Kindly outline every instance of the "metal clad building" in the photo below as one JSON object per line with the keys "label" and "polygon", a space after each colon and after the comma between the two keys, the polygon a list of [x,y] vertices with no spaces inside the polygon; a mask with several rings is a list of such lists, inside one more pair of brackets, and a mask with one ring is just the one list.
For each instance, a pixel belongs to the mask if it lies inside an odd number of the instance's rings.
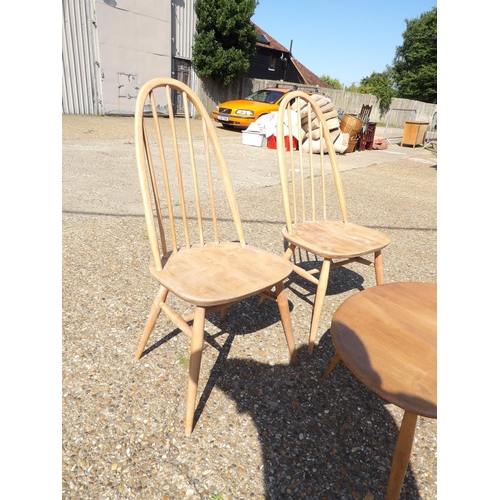
{"label": "metal clad building", "polygon": [[138,90],[146,81],[159,76],[172,76],[188,84],[192,84],[193,74],[191,62],[195,20],[193,0],[159,0],[155,1],[133,0],[63,0],[63,39],[62,112],[72,114],[106,114],[133,115]]}
{"label": "metal clad building", "polygon": [[62,7],[62,93],[62,105],[63,113],[74,114],[102,114],[102,107],[99,70],[97,66],[98,62],[95,16],[95,10],[91,1],[77,0],[63,0]]}

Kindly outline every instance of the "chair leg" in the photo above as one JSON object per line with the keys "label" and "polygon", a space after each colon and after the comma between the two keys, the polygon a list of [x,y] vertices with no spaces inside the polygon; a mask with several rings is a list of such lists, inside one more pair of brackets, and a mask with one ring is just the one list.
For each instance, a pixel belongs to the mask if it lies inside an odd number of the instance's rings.
{"label": "chair leg", "polygon": [[321,312],[328,283],[331,261],[332,260],[326,259],[323,262],[320,274],[319,281],[316,291],[316,295],[313,310],[309,340],[308,353],[312,354],[321,314]]}
{"label": "chair leg", "polygon": [[[296,245],[290,245],[285,252],[284,257],[285,259],[290,260],[293,254],[296,247],[294,246]],[[260,299],[257,307],[260,308],[264,303],[267,299],[267,297],[263,295],[262,295]]]}
{"label": "chair leg", "polygon": [[137,349],[135,357],[137,360],[141,357],[147,342],[158,317],[161,311],[161,308],[159,304],[164,302],[169,291],[164,287],[160,286],[151,308],[139,345]]}
{"label": "chair leg", "polygon": [[333,370],[337,364],[341,361],[340,355],[337,353],[336,353],[327,368],[322,377],[324,379],[326,379]]}
{"label": "chair leg", "polygon": [[273,292],[273,288],[275,287],[270,287],[270,288],[262,292],[260,298],[257,308],[261,308],[265,301],[272,298],[272,296],[276,297],[276,292]]}
{"label": "chair leg", "polygon": [[284,258],[288,260],[290,260],[294,253],[296,246],[297,245],[291,244],[290,245],[287,249],[284,254]]}
{"label": "chair leg", "polygon": [[227,316],[228,306],[226,306],[222,308],[220,312],[220,321],[223,322],[225,321]]}
{"label": "chair leg", "polygon": [[[286,259],[286,260],[290,260],[291,259],[296,246],[294,245],[290,245],[286,250],[282,257]],[[267,299],[263,294],[260,298],[259,302],[256,307],[262,307],[262,306]]]}
{"label": "chair leg", "polygon": [[386,496],[386,500],[398,500],[410,457],[416,425],[418,415],[409,411],[405,411],[398,436],[394,453]]}
{"label": "chair leg", "polygon": [[[295,247],[296,246],[292,245],[288,247],[284,255],[283,256],[286,260],[290,260],[291,256],[292,257]],[[257,305],[257,307],[262,307],[267,299],[268,298],[264,295],[261,295],[259,302]]]}
{"label": "chair leg", "polygon": [[380,250],[375,252],[374,257],[374,261],[376,280],[376,285],[380,285],[384,283],[383,270],[382,253]]}
{"label": "chair leg", "polygon": [[289,308],[288,304],[288,300],[286,294],[283,283],[281,282],[276,284],[276,288],[277,300],[278,306],[287,343],[291,357],[291,363],[296,366],[298,362],[291,321]]}
{"label": "chair leg", "polygon": [[187,392],[186,415],[186,420],[185,433],[186,437],[190,436],[193,428],[195,407],[196,401],[199,376],[202,354],[204,338],[205,314],[205,309],[201,307],[196,307],[193,324],[190,348],[189,374]]}
{"label": "chair leg", "polygon": [[269,288],[260,292],[260,299],[258,304],[258,308],[260,308],[266,300],[271,300],[276,301],[276,293],[275,286],[273,286]]}

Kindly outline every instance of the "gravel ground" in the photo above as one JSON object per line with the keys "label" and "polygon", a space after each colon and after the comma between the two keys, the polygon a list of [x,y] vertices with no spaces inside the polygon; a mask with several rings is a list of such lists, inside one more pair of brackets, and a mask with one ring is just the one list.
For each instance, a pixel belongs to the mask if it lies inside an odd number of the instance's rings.
{"label": "gravel ground", "polygon": [[[329,331],[331,317],[340,303],[356,292],[375,285],[374,270],[355,264],[332,271],[313,356],[307,355],[307,337],[314,296],[312,285],[293,274],[287,287],[300,366],[289,366],[289,357],[276,305],[268,301],[258,310],[256,297],[230,308],[227,321],[221,325],[216,315],[209,316],[207,344],[201,366],[196,426],[190,439],[184,436],[185,401],[189,347],[188,339],[161,314],[140,362],[133,357],[157,287],[148,272],[150,256],[139,194],[130,118],[63,115],[63,203],[63,304],[62,497],[66,499],[322,499],[384,499],[402,411],[370,392],[341,363],[326,381],[320,378],[334,353]],[[393,239],[384,252],[385,282],[408,281],[436,282],[436,155],[430,151],[392,146],[385,152],[359,152],[339,157],[350,221],[386,231]],[[281,232],[283,220],[277,176],[276,151],[241,145],[241,134],[217,128],[235,186],[248,242],[279,254],[283,251]],[[437,499],[437,421],[419,417],[410,463],[401,495],[403,499]]]}

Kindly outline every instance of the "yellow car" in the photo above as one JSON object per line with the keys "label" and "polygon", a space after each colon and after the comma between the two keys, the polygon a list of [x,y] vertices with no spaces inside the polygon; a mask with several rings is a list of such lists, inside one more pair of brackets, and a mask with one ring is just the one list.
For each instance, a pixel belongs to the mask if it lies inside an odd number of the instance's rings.
{"label": "yellow car", "polygon": [[277,88],[267,88],[256,91],[244,99],[240,100],[227,101],[218,105],[212,114],[214,120],[226,128],[237,128],[246,129],[249,125],[257,120],[261,116],[278,110],[280,101],[283,97],[291,89]]}

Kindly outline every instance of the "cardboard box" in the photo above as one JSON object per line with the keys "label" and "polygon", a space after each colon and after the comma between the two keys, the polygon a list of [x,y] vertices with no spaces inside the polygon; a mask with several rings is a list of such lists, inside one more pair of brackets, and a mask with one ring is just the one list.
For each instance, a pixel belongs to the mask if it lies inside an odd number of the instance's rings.
{"label": "cardboard box", "polygon": [[253,131],[244,130],[240,133],[242,133],[242,144],[247,145],[253,146],[260,147],[267,145],[267,140],[264,133],[257,132]]}

